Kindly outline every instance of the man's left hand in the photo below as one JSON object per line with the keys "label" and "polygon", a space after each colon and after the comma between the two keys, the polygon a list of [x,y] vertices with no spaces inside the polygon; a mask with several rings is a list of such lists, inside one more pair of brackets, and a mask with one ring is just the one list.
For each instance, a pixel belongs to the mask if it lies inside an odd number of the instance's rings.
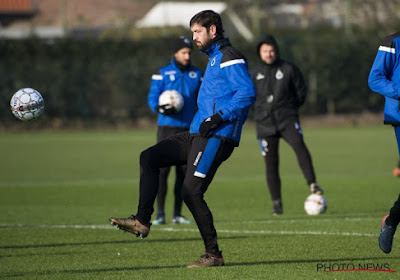
{"label": "man's left hand", "polygon": [[199,132],[202,137],[205,138],[206,138],[211,130],[214,129],[223,121],[221,116],[218,114],[214,114],[214,115],[204,120],[201,124],[199,128]]}

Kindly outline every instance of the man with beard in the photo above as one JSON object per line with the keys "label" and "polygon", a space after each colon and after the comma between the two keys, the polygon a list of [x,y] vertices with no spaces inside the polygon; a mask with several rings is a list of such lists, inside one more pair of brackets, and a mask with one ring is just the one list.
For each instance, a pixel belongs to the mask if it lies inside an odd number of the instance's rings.
{"label": "man with beard", "polygon": [[278,215],[283,214],[281,191],[281,181],[279,173],[279,141],[281,137],[292,147],[296,154],[298,162],[309,187],[310,192],[316,194],[322,194],[323,190],[317,183],[311,156],[305,144],[303,137],[303,132],[300,126],[299,117],[299,108],[305,101],[307,90],[305,82],[299,69],[294,65],[280,58],[278,45],[274,37],[270,35],[266,35],[259,42],[257,46],[257,54],[259,55],[260,61],[251,71],[253,81],[255,85],[257,93],[257,99],[255,105],[255,113],[257,136],[263,157],[265,162],[267,182],[270,191],[273,207],[272,215]]}
{"label": "man with beard", "polygon": [[[196,101],[202,78],[202,71],[191,65],[191,57],[192,45],[191,41],[183,36],[181,36],[175,40],[174,47],[174,56],[170,64],[159,69],[158,73],[152,75],[152,81],[148,97],[148,105],[153,112],[158,113],[158,120],[157,143],[171,136],[181,132],[188,131],[192,120],[197,109]],[[181,196],[184,177],[186,169],[186,165],[178,165],[175,167],[176,173],[174,191],[175,200],[173,214],[172,223],[183,224],[190,224],[191,221],[182,216],[181,212],[183,200]],[[162,225],[166,223],[165,216],[165,203],[168,185],[168,176],[170,171],[170,167],[160,168],[160,184],[157,196],[157,214],[156,219],[151,223],[154,225]],[[183,108],[178,112],[176,107],[169,103],[160,105],[159,102],[160,95],[166,91],[175,91],[183,97]]]}
{"label": "man with beard", "polygon": [[235,147],[239,145],[242,127],[247,117],[249,108],[255,99],[255,90],[249,73],[246,59],[239,51],[232,47],[228,39],[223,36],[224,32],[220,15],[210,10],[205,10],[195,15],[190,22],[190,27],[193,34],[193,39],[201,51],[210,57],[198,95],[197,103],[198,109],[191,124],[189,132],[180,133],[160,142],[141,153],[140,160],[141,169],[139,202],[137,214],[126,218],[109,218],[111,223],[121,229],[132,233],[143,238],[149,234],[151,216],[154,210],[153,205],[158,191],[160,168],[175,165],[187,164],[182,194],[184,201],[193,215],[203,240],[206,252],[195,262],[186,266],[190,268],[197,267],[224,266],[224,259],[217,243],[217,235],[213,220],[213,216],[204,199],[204,195],[220,165],[229,158]]}

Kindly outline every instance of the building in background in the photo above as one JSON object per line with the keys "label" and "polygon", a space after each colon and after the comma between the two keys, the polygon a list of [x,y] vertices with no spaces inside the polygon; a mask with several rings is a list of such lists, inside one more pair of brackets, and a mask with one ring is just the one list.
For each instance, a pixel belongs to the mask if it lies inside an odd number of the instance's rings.
{"label": "building in background", "polygon": [[[30,2],[33,8],[34,13],[29,17],[21,18],[18,20],[9,21],[7,25],[2,24],[0,27],[0,37],[13,38],[15,39],[27,37],[33,35],[46,38],[53,37],[61,37],[67,35],[78,35],[82,34],[91,35],[96,35],[110,28],[123,27],[133,24],[151,9],[158,1],[156,0],[148,0],[144,1],[138,0],[67,0],[0,0],[0,22],[5,21],[7,10],[3,8],[7,6],[12,7],[22,6],[22,2]],[[23,3],[25,7],[28,3]]]}
{"label": "building in background", "polygon": [[223,2],[185,2],[163,1],[158,3],[141,19],[137,22],[136,26],[139,28],[164,27],[182,26],[183,27],[189,29],[189,24],[190,20],[194,15],[203,10],[212,10],[220,14],[224,22],[224,28],[230,38],[238,35],[248,41],[251,41],[255,38],[252,32],[236,13],[236,12],[229,8],[227,3]]}
{"label": "building in background", "polygon": [[31,20],[38,12],[36,1],[32,0],[0,0],[0,26],[7,26],[17,21]]}
{"label": "building in background", "polygon": [[187,28],[191,16],[204,9],[212,9],[221,14],[223,20],[227,22],[226,27],[233,27],[226,32],[230,37],[238,35],[250,41],[267,29],[284,27],[307,28],[317,25],[328,25],[337,28],[344,28],[349,31],[352,26],[372,27],[400,20],[400,3],[396,0],[379,1],[373,0],[259,0],[193,1],[189,2],[182,0],[169,1],[157,0],[52,0],[0,0],[0,38],[21,38],[33,35],[41,37],[84,36],[96,36],[108,30],[143,28],[173,28],[178,26]]}

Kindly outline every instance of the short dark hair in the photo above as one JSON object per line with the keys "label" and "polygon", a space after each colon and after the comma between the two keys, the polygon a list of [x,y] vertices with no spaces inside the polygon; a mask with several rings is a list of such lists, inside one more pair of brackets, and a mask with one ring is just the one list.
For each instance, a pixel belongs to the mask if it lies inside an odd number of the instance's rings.
{"label": "short dark hair", "polygon": [[219,14],[211,10],[204,10],[194,15],[190,21],[190,27],[194,24],[198,24],[204,27],[205,27],[208,31],[211,25],[215,25],[216,27],[216,31],[217,35],[223,35],[224,30],[223,29],[222,22],[221,18]]}

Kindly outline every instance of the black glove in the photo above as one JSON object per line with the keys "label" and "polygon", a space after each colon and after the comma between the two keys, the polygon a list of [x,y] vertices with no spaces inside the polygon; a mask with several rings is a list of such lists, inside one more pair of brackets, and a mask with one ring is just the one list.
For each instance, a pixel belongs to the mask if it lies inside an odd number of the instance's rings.
{"label": "black glove", "polygon": [[223,121],[221,116],[218,114],[214,114],[214,115],[204,120],[201,124],[199,128],[199,132],[202,137],[206,138],[211,130],[214,129]]}
{"label": "black glove", "polygon": [[156,106],[156,110],[160,113],[165,115],[169,115],[177,113],[176,112],[176,108],[172,106],[169,104],[164,104],[166,105]]}

